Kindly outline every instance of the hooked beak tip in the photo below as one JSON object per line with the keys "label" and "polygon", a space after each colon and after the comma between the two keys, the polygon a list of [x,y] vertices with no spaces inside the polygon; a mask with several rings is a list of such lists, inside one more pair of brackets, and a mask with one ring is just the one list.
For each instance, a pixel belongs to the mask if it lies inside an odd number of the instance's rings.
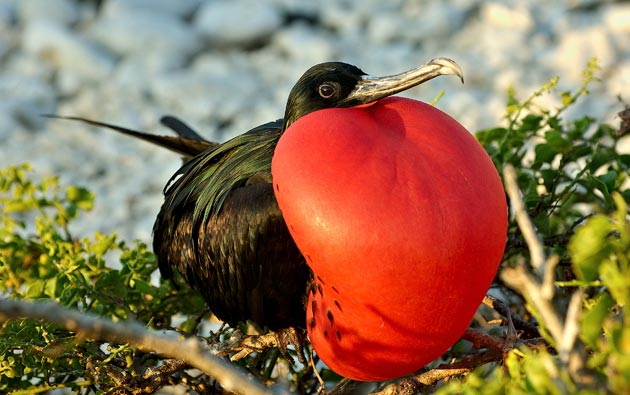
{"label": "hooked beak tip", "polygon": [[462,83],[464,83],[464,79],[463,72],[461,68],[454,60],[444,57],[440,57],[432,59],[425,65],[434,65],[439,67],[440,74],[445,75],[454,75],[459,77]]}

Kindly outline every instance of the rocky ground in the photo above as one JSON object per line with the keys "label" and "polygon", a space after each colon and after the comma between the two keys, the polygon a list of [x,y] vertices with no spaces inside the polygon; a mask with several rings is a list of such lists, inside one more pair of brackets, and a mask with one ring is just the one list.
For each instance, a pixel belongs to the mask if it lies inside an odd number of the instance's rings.
{"label": "rocky ground", "polygon": [[339,60],[354,64],[373,75],[397,73],[441,55],[455,59],[464,69],[466,82],[463,86],[454,78],[440,78],[404,94],[428,102],[444,89],[445,95],[437,105],[472,131],[500,124],[508,86],[514,86],[523,97],[557,74],[562,88],[575,88],[588,59],[596,55],[602,68],[602,82],[592,88],[592,94],[573,111],[619,124],[617,94],[630,99],[630,1],[479,1],[457,0],[434,1],[252,0],[229,1],[177,0],[106,0],[101,2],[70,0],[0,0],[0,167],[30,161],[40,174],[60,176],[63,181],[87,186],[97,194],[96,209],[75,225],[75,234],[117,231],[125,239],[149,240],[152,224],[162,200],[161,189],[180,163],[178,156],[126,137],[71,122],[46,119],[39,116],[46,113],[82,116],[158,133],[168,133],[157,121],[165,113],[179,116],[208,138],[223,141],[258,124],[281,117],[290,87],[307,68],[322,61]]}

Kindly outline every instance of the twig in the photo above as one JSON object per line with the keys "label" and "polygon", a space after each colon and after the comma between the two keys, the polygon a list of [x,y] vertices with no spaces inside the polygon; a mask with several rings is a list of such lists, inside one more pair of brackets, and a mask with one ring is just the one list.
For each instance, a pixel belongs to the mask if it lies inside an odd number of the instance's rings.
{"label": "twig", "polygon": [[514,325],[516,329],[523,331],[524,338],[528,339],[532,338],[536,338],[540,337],[538,329],[535,325],[525,320],[519,315],[515,312],[511,310],[507,304],[501,300],[490,296],[486,296],[483,303],[497,311],[501,315],[507,318],[508,315],[510,315],[512,319]]}
{"label": "twig", "polygon": [[570,354],[572,351],[579,332],[579,324],[584,296],[584,289],[578,289],[572,296],[570,301],[565,319],[564,330],[558,346],[558,352],[561,359],[565,364],[569,364]]}
{"label": "twig", "polygon": [[468,328],[464,333],[461,338],[471,343],[475,349],[489,349],[502,353],[506,345],[504,340],[500,338],[487,334],[479,330],[471,328]]}
{"label": "twig", "polygon": [[544,255],[543,246],[527,213],[524,205],[521,192],[516,181],[516,173],[512,165],[505,165],[503,169],[506,191],[510,199],[510,202],[513,208],[515,217],[521,231],[530,251],[531,259],[531,264],[535,269],[539,270],[544,263],[545,259]]}
{"label": "twig", "polygon": [[414,395],[422,391],[423,387],[431,386],[444,379],[468,373],[480,366],[492,362],[497,362],[502,360],[502,351],[490,350],[480,354],[470,355],[460,361],[450,364],[442,365],[434,369],[420,373],[411,377],[405,378],[387,386],[386,388],[380,391],[371,393],[370,395]]}
{"label": "twig", "polygon": [[[345,378],[340,380],[338,384],[332,389],[325,394],[327,395],[339,395],[352,394],[356,392],[356,390],[363,382],[353,380]],[[317,374],[319,380],[322,382],[321,377]],[[316,373],[316,369],[315,370]]]}
{"label": "twig", "polygon": [[563,333],[563,328],[562,323],[557,313],[549,300],[545,299],[540,286],[535,278],[526,271],[524,264],[520,263],[514,268],[504,268],[501,274],[501,279],[510,287],[518,291],[528,299],[536,310],[540,315],[551,335],[557,344]]}
{"label": "twig", "polygon": [[256,395],[283,395],[289,393],[288,389],[281,385],[266,387],[250,378],[243,371],[221,358],[205,352],[202,346],[195,338],[184,339],[150,330],[139,323],[134,321],[119,323],[65,308],[55,303],[49,302],[29,302],[4,299],[0,299],[0,322],[12,318],[26,318],[41,319],[63,327],[84,337],[106,340],[117,343],[128,343],[138,348],[185,361],[196,368],[215,378],[225,390],[241,394]]}

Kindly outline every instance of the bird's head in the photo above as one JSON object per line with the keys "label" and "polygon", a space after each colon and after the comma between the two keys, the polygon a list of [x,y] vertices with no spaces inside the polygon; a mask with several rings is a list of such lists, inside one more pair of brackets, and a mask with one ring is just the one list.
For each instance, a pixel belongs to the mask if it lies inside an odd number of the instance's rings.
{"label": "bird's head", "polygon": [[351,107],[363,104],[367,104],[408,89],[441,75],[456,75],[463,81],[463,74],[459,65],[451,59],[441,57],[433,59],[423,65],[405,72],[384,77],[376,77],[370,76],[355,66],[340,62],[327,62],[316,65],[307,70],[297,82],[290,92],[286,106],[283,129],[285,129],[301,117],[314,111],[328,108],[343,107]]}

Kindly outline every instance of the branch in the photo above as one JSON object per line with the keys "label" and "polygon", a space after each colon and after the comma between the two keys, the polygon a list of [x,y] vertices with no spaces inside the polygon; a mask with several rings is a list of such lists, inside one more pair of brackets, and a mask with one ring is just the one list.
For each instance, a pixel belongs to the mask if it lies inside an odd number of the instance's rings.
{"label": "branch", "polygon": [[507,304],[499,299],[486,295],[483,302],[486,305],[492,308],[504,317],[510,316],[516,329],[523,331],[523,334],[526,339],[541,337],[540,336],[537,326],[525,320],[515,312],[511,310]]}
{"label": "branch", "polygon": [[[487,349],[483,353],[471,354],[464,356],[461,360],[448,364],[444,364],[435,368],[395,382],[380,391],[371,393],[370,395],[414,395],[422,392],[423,387],[435,385],[439,381],[455,376],[466,374],[472,371],[478,367],[488,363],[502,361],[505,353],[509,351],[513,348],[513,344],[509,345],[504,339],[490,335],[476,329],[468,328],[463,335],[461,339],[471,342],[475,349]],[[518,343],[530,347],[535,347],[541,343],[541,339],[529,339]],[[351,391],[343,391],[339,390],[331,391],[330,395],[334,393],[336,395],[350,393],[355,387],[349,387]]]}
{"label": "branch", "polygon": [[115,323],[109,320],[65,308],[55,303],[49,302],[29,302],[4,299],[0,299],[0,321],[5,321],[12,318],[28,318],[44,320],[65,328],[84,337],[104,340],[115,343],[128,343],[139,349],[150,351],[184,361],[196,368],[215,378],[225,390],[237,393],[251,395],[284,395],[290,393],[286,387],[278,385],[266,387],[250,378],[241,370],[221,358],[205,352],[201,344],[193,338],[183,340],[176,336],[169,335],[148,329],[138,322],[130,321],[123,323]]}
{"label": "branch", "polygon": [[[527,242],[530,253],[532,267],[538,270],[538,275],[531,274],[522,261],[512,268],[508,267],[504,268],[501,274],[501,279],[510,287],[525,297],[538,314],[554,341],[554,345],[562,363],[568,366],[571,359],[577,361],[575,369],[568,369],[577,378],[576,372],[582,367],[584,359],[581,354],[582,346],[581,342],[577,348],[580,315],[584,297],[584,290],[578,290],[572,295],[564,321],[553,305],[555,290],[555,270],[559,260],[557,256],[545,257],[542,244],[525,210],[521,194],[516,181],[516,174],[514,168],[510,165],[506,165],[503,170],[506,190],[511,200],[517,222]],[[542,279],[538,278],[542,275]]]}
{"label": "branch", "polygon": [[545,260],[543,246],[536,232],[533,224],[526,211],[522,197],[522,194],[518,186],[516,179],[516,173],[514,169],[511,165],[505,165],[503,171],[506,190],[509,197],[514,213],[517,222],[530,251],[532,266],[536,269],[540,269]]}
{"label": "branch", "polygon": [[378,392],[371,393],[370,395],[415,395],[422,392],[423,387],[431,386],[442,380],[452,377],[468,373],[478,367],[487,363],[501,361],[503,357],[502,351],[490,350],[480,354],[469,355],[460,361],[450,364],[442,365],[436,368],[399,381],[386,387],[386,388]]}

